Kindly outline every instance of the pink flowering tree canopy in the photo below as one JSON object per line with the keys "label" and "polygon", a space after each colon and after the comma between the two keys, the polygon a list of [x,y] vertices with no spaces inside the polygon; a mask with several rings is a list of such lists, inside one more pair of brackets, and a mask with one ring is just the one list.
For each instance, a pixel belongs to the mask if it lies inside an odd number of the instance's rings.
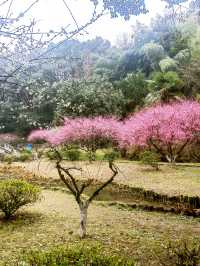
{"label": "pink flowering tree canopy", "polygon": [[125,121],[123,129],[120,134],[120,145],[127,148],[137,146],[144,148],[153,148],[162,155],[166,157],[168,161],[173,162],[182,152],[186,146],[194,142],[200,138],[200,103],[193,101],[183,101],[164,105],[159,105],[152,107],[144,109],[129,118]]}
{"label": "pink flowering tree canopy", "polygon": [[88,179],[87,181],[80,185],[78,179],[77,181],[73,174],[73,170],[82,171],[82,168],[70,167],[67,168],[61,165],[62,160],[62,156],[57,148],[58,146],[62,145],[66,145],[75,144],[89,152],[95,153],[97,149],[108,145],[117,143],[118,137],[118,132],[120,127],[120,123],[114,118],[109,118],[98,117],[94,118],[80,118],[72,119],[66,118],[63,126],[56,128],[48,130],[39,130],[33,131],[30,135],[28,139],[30,141],[43,140],[47,142],[56,149],[58,159],[56,165],[57,170],[60,178],[74,196],[77,203],[78,203],[80,210],[80,215],[81,219],[80,224],[80,234],[81,238],[85,237],[86,233],[87,210],[89,205],[96,196],[107,186],[113,181],[115,177],[118,173],[118,170],[113,161],[109,161],[109,167],[111,171],[111,175],[108,180],[100,184],[98,188],[86,199],[82,196],[85,189],[91,185],[95,180]]}
{"label": "pink flowering tree canopy", "polygon": [[117,142],[118,132],[118,127],[120,127],[120,123],[114,118],[109,118],[98,117],[94,118],[79,118],[73,119],[65,118],[63,126],[56,128],[48,130],[36,130],[32,132],[29,136],[28,140],[30,141],[43,140],[49,143],[50,145],[55,146],[66,144],[76,144],[88,150],[88,151],[92,150],[94,151],[110,142]]}

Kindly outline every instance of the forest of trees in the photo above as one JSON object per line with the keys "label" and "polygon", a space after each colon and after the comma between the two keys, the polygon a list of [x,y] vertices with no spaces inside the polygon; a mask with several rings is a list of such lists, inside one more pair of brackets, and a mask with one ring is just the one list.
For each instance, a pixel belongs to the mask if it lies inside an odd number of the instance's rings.
{"label": "forest of trees", "polygon": [[[51,60],[42,60],[37,64],[27,67],[25,72],[19,72],[15,81],[0,92],[0,133],[14,132],[26,136],[32,128],[45,127],[62,124],[63,117],[87,117],[101,115],[115,115],[121,119],[142,108],[158,102],[166,103],[174,100],[191,99],[200,100],[200,6],[199,1],[192,1],[189,7],[176,12],[170,5],[171,1],[166,1],[169,5],[164,15],[157,15],[148,26],[138,22],[132,29],[130,34],[119,36],[116,46],[101,37],[82,42],[74,39],[67,40],[49,54]],[[53,41],[48,44],[48,48],[41,48],[45,54],[45,49],[53,48],[57,45]],[[0,67],[5,68],[4,60],[0,58]],[[145,9],[141,10],[141,4],[139,13],[145,13]]]}

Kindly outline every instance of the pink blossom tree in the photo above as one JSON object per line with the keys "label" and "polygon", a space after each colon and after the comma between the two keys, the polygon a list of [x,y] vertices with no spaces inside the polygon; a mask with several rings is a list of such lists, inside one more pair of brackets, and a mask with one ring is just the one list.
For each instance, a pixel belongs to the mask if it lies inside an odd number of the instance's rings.
{"label": "pink blossom tree", "polygon": [[111,171],[111,176],[104,182],[87,198],[83,197],[83,194],[86,188],[87,188],[95,182],[95,179],[88,179],[80,185],[78,181],[73,174],[73,170],[82,171],[82,168],[72,167],[65,168],[67,167],[62,166],[62,156],[58,149],[59,145],[75,144],[84,149],[91,154],[92,153],[94,154],[98,148],[112,144],[117,143],[118,137],[118,132],[120,127],[120,123],[114,118],[107,118],[98,117],[94,118],[80,118],[72,119],[66,118],[63,126],[49,130],[37,130],[32,132],[29,137],[29,141],[43,140],[49,143],[55,150],[57,154],[57,158],[56,167],[60,178],[74,196],[80,210],[80,237],[84,238],[86,234],[87,212],[89,205],[100,192],[112,182],[118,173],[118,169],[112,160],[109,161],[109,167]]}
{"label": "pink blossom tree", "polygon": [[174,102],[170,104],[160,105],[144,109],[132,116],[124,122],[123,130],[120,131],[120,146],[128,148],[132,147],[153,148],[163,156],[170,162],[175,162],[178,156],[180,156],[186,146],[200,139],[200,103],[193,101],[182,101],[180,102]]}

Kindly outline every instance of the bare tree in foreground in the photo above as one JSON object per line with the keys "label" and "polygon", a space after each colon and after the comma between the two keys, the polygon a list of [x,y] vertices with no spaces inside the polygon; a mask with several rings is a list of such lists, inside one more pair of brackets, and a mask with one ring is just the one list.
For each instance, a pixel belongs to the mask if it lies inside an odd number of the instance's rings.
{"label": "bare tree in foreground", "polygon": [[109,145],[116,143],[117,137],[117,130],[119,123],[114,118],[107,118],[95,117],[97,118],[66,119],[64,126],[57,129],[47,130],[41,130],[33,131],[29,137],[29,141],[40,140],[45,140],[53,146],[57,156],[56,168],[60,178],[74,197],[80,209],[80,237],[83,238],[86,236],[87,212],[90,204],[99,194],[106,187],[113,182],[118,173],[118,169],[114,162],[114,158],[111,156],[108,160],[108,164],[110,171],[110,177],[106,179],[101,180],[101,184],[87,197],[85,194],[85,190],[93,185],[97,184],[97,177],[93,176],[88,176],[86,180],[78,180],[75,176],[74,171],[82,172],[83,168],[73,167],[67,167],[61,163],[63,162],[62,153],[58,149],[61,144],[76,144],[79,148],[84,149],[89,153],[95,153],[98,148],[106,147]]}

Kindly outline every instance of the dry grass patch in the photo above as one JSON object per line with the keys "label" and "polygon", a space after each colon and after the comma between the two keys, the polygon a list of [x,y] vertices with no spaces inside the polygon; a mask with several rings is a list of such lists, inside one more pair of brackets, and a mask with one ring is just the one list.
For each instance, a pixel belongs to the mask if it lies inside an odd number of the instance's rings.
{"label": "dry grass patch", "polygon": [[[128,185],[136,187],[140,187],[144,188],[148,190],[153,190],[159,193],[171,195],[177,195],[200,196],[200,169],[199,165],[191,164],[191,167],[186,166],[180,164],[176,166],[171,166],[167,164],[160,165],[160,171],[156,171],[141,165],[136,162],[126,162],[118,162],[117,164],[120,170],[120,174],[116,177],[115,181],[119,183]],[[75,164],[75,166],[84,168],[83,174],[78,178],[86,178],[90,177],[98,179],[105,179],[110,175],[110,171],[107,164],[104,162],[95,162],[92,164],[86,164],[86,162],[64,162],[64,165],[70,166]],[[44,161],[38,162],[34,161],[29,163],[19,164],[26,169],[38,175],[50,177],[55,179],[59,179],[57,172],[55,168],[55,163],[50,161]]]}
{"label": "dry grass patch", "polygon": [[[152,254],[152,249],[156,249],[158,253],[160,251],[156,248],[169,239],[179,239],[183,237],[195,239],[200,242],[200,219],[196,219],[173,215],[158,213],[145,212],[135,210],[131,211],[125,210],[120,210],[115,207],[110,207],[102,206],[96,202],[89,207],[88,228],[88,238],[84,241],[86,245],[90,245],[90,243],[97,242],[101,243],[106,249],[111,250],[115,253],[132,256],[142,263],[141,265],[158,265],[156,259]],[[59,244],[72,243],[80,241],[77,235],[79,224],[79,210],[72,196],[63,192],[47,190],[43,192],[43,200],[27,208],[20,212],[20,217],[7,223],[0,221],[0,239],[4,239],[0,243],[0,261],[13,260],[22,249],[39,248],[44,249]]]}

